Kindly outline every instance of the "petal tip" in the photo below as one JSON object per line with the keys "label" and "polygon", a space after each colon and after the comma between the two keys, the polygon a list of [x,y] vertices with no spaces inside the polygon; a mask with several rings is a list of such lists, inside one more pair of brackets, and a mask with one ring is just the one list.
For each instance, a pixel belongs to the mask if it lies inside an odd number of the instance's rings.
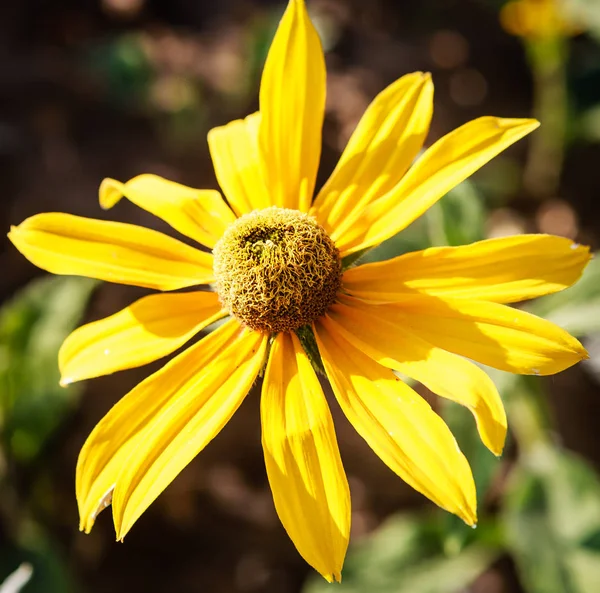
{"label": "petal tip", "polygon": [[535,119],[531,118],[497,118],[500,127],[505,128],[521,128],[525,131],[530,132],[536,129],[541,125],[539,121]]}
{"label": "petal tip", "polygon": [[99,201],[102,209],[107,210],[111,208],[118,203],[123,196],[123,191],[124,187],[122,183],[111,178],[104,178],[100,185],[99,192]]}
{"label": "petal tip", "polygon": [[487,120],[489,123],[493,123],[498,129],[505,130],[521,130],[524,135],[534,130],[540,126],[540,122],[538,120],[531,118],[508,118],[493,116],[483,116],[474,121],[483,121]]}
{"label": "petal tip", "polygon": [[590,356],[587,350],[580,341],[575,338],[571,336],[572,341],[571,352],[575,355],[576,359],[572,364],[577,364],[575,363],[585,360],[589,360]]}
{"label": "petal tip", "polygon": [[323,578],[329,583],[340,583],[342,582],[342,578],[341,571],[337,571],[329,573],[322,573]]}
{"label": "petal tip", "polygon": [[[137,519],[130,521],[126,524],[124,522],[124,517],[121,516],[119,520],[114,514],[114,508],[113,510],[113,518],[117,541],[123,543],[125,538],[133,526],[133,525]],[[121,523],[117,526],[117,520]]]}
{"label": "petal tip", "polygon": [[422,88],[421,92],[428,93],[434,93],[434,85],[431,73],[429,72],[422,72],[421,75],[421,88]]}
{"label": "petal tip", "polygon": [[523,125],[531,126],[533,130],[539,127],[540,127],[541,123],[540,121],[534,118],[530,118],[528,119],[523,119],[522,121]]}
{"label": "petal tip", "polygon": [[7,237],[16,248],[19,249],[18,242],[21,237],[21,228],[25,221],[20,225],[11,225],[10,230],[7,234]]}
{"label": "petal tip", "polygon": [[468,501],[464,501],[462,505],[454,512],[465,524],[473,528],[477,527],[478,520],[475,500],[471,505]]}
{"label": "petal tip", "polygon": [[86,535],[90,533],[93,527],[95,521],[94,520],[93,516],[90,515],[90,516],[86,518],[82,517],[80,519],[79,527],[79,531],[84,532]]}
{"label": "petal tip", "polygon": [[497,434],[492,436],[490,439],[486,439],[485,445],[488,449],[496,458],[500,458],[502,456],[505,445],[506,439],[507,427],[506,423],[498,425],[496,430]]}
{"label": "petal tip", "polygon": [[505,444],[505,436],[501,439],[497,439],[490,441],[484,443],[486,447],[496,458],[500,458],[502,456]]}
{"label": "petal tip", "polygon": [[468,526],[474,529],[477,528],[478,520],[476,513],[466,509],[462,509],[463,513],[462,519]]}
{"label": "petal tip", "polygon": [[586,245],[583,245],[573,241],[569,242],[570,255],[573,261],[579,262],[583,264],[582,269],[594,258],[594,254],[591,251],[590,246]]}
{"label": "petal tip", "polygon": [[126,530],[122,529],[122,525],[117,525],[116,517],[115,517],[113,512],[114,525],[115,527],[116,537],[116,541],[119,542],[123,542],[128,530]]}

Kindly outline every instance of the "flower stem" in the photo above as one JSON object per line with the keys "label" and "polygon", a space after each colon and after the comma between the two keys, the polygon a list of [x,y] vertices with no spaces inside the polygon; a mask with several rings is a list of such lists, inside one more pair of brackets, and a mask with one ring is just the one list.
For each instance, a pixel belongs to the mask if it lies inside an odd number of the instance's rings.
{"label": "flower stem", "polygon": [[561,35],[557,34],[549,37],[527,39],[526,46],[528,57],[534,80],[534,116],[541,121],[542,125],[537,133],[532,135],[524,179],[524,183],[528,192],[537,199],[555,196],[558,190],[563,165],[566,136],[566,126],[568,111],[568,97],[566,79],[566,66],[569,48],[567,39]]}

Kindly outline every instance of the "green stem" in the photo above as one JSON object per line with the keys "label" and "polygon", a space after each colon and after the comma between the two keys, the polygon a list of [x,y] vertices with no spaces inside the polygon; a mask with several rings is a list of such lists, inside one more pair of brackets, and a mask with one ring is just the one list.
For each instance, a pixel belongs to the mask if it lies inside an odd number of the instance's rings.
{"label": "green stem", "polygon": [[526,46],[528,57],[534,80],[534,115],[542,124],[539,130],[532,135],[524,180],[525,186],[529,193],[539,199],[556,196],[558,190],[563,165],[566,136],[566,126],[568,111],[568,98],[566,78],[566,66],[568,55],[568,43],[565,37],[558,35],[550,38],[528,39]]}
{"label": "green stem", "polygon": [[540,383],[540,379],[536,377],[527,377],[515,387],[506,401],[509,418],[509,424],[518,444],[521,455],[525,457],[533,453],[542,446],[549,445],[551,440],[548,432],[551,425],[550,414]]}
{"label": "green stem", "polygon": [[448,237],[444,225],[444,218],[443,211],[439,203],[431,207],[425,214],[427,235],[429,240],[430,245],[434,247],[448,245],[449,243]]}

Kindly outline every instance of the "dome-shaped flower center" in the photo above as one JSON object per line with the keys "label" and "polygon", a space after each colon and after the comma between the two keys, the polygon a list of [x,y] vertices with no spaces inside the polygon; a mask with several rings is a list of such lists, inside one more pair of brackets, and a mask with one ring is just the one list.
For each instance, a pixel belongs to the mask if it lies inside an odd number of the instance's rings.
{"label": "dome-shaped flower center", "polygon": [[230,313],[252,329],[271,332],[291,331],[311,322],[323,314],[334,300],[341,281],[341,264],[337,248],[321,226],[311,217],[299,211],[275,207],[244,214],[231,225],[214,247],[214,269],[217,291],[221,301]]}

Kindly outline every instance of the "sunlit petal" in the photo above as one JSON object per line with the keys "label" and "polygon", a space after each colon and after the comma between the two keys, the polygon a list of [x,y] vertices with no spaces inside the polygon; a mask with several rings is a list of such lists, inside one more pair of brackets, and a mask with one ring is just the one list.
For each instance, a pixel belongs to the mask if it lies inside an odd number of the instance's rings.
{"label": "sunlit petal", "polygon": [[44,213],[27,219],[17,227],[12,227],[9,238],[21,253],[35,265],[54,274],[79,275],[117,283],[128,284],[162,290],[171,290],[211,282],[213,278],[212,255],[195,249],[161,233],[135,225],[91,219],[60,213]]}
{"label": "sunlit petal", "polygon": [[[445,299],[423,295],[410,295],[397,304],[374,305],[389,322],[399,327],[403,327],[428,342],[443,349],[498,369],[514,373],[546,375],[557,373],[588,357],[587,353],[579,341],[555,324],[520,310],[501,304],[463,299]],[[343,302],[348,303],[349,299],[343,297]]]}
{"label": "sunlit petal", "polygon": [[271,196],[272,205],[308,211],[312,200],[321,150],[321,137],[325,106],[326,78],[324,55],[318,35],[308,16],[303,0],[290,0],[271,45],[262,76],[260,92],[260,110],[262,118],[259,133],[261,147],[265,158],[265,176]]}
{"label": "sunlit petal", "polygon": [[366,206],[392,189],[400,180],[418,154],[428,132],[433,110],[433,85],[429,75],[418,72],[404,76],[383,90],[373,101],[361,119],[333,173],[318,195],[311,211],[334,239],[342,235],[343,230],[354,223]]}
{"label": "sunlit petal", "polygon": [[388,320],[383,309],[355,301],[351,306],[339,303],[330,308],[327,318],[322,321],[324,327],[341,335],[351,344],[380,364],[396,370],[420,382],[436,394],[466,406],[473,413],[483,443],[496,455],[501,455],[506,436],[507,420],[503,405],[495,385],[483,370],[467,360],[433,345],[405,327]]}
{"label": "sunlit petal", "polygon": [[138,451],[147,429],[154,425],[163,412],[178,398],[181,388],[214,359],[216,355],[231,343],[236,343],[236,336],[240,331],[240,324],[232,319],[198,343],[175,358],[163,368],[143,381],[113,407],[90,434],[79,455],[76,476],[76,492],[80,516],[80,528],[89,533],[97,516],[112,500],[112,494],[120,474],[129,462],[130,457]]}
{"label": "sunlit petal", "polygon": [[140,366],[158,359],[176,350],[202,329],[225,315],[216,292],[192,292],[190,293],[158,294],[145,297],[110,317],[84,325],[69,335],[59,351],[59,364],[63,385],[84,379],[101,376],[121,370]]}
{"label": "sunlit petal", "polygon": [[469,525],[476,524],[476,493],[470,467],[447,426],[422,398],[387,369],[379,365],[355,348],[330,327],[318,322],[315,326],[315,333],[325,369],[340,406],[357,431],[388,467],[414,488],[443,508],[458,515]]}
{"label": "sunlit petal", "polygon": [[161,218],[179,232],[200,243],[212,248],[221,236],[228,225],[235,220],[235,216],[223,200],[219,192],[212,190],[198,190],[162,178],[155,175],[145,174],[136,177],[124,183],[108,178],[104,179],[100,187],[99,196],[101,206],[105,209],[113,207],[122,197],[126,197],[138,206]]}
{"label": "sunlit petal", "polygon": [[511,303],[560,291],[576,282],[590,259],[589,248],[576,244],[565,238],[547,235],[519,235],[482,241],[459,247],[438,247],[410,253],[385,261],[357,266],[346,271],[343,278],[344,289],[355,296],[376,302],[393,302],[415,292],[423,292],[434,296],[466,298],[476,300],[486,300],[502,303]]}
{"label": "sunlit petal", "polygon": [[217,179],[229,203],[237,215],[240,216],[253,210],[266,208],[271,205],[271,199],[265,181],[263,173],[263,164],[258,137],[261,115],[257,112],[247,117],[243,120],[235,120],[226,125],[211,129],[208,134],[208,143]]}
{"label": "sunlit petal", "polygon": [[149,398],[164,397],[166,391],[170,398],[169,404],[148,423],[143,438],[136,443],[136,447],[119,474],[113,496],[113,516],[118,539],[122,539],[141,515],[180,472],[222,429],[242,402],[264,363],[268,335],[243,329],[226,347],[217,349],[203,341],[174,361],[177,366],[168,365],[142,384]]}
{"label": "sunlit petal", "polygon": [[347,481],[341,461],[329,408],[315,373],[296,336],[288,333],[279,333],[273,342],[265,375],[261,399],[262,440],[267,471],[277,512],[288,534],[304,559],[329,581],[341,579],[341,570],[348,542],[350,525],[350,497]]}
{"label": "sunlit petal", "polygon": [[344,231],[343,236],[334,237],[343,256],[380,243],[402,230],[421,215],[450,190],[509,146],[538,127],[539,122],[529,119],[504,119],[493,117],[482,117],[466,124],[443,137],[430,147],[409,170],[400,182],[386,194],[368,206],[354,225]]}

